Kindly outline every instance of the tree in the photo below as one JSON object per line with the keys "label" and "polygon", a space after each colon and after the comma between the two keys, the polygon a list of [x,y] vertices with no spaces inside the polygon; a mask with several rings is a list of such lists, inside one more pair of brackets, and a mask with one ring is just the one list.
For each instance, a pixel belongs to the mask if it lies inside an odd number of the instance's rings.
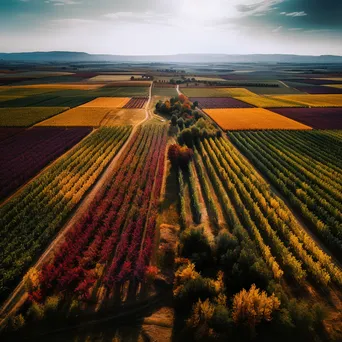
{"label": "tree", "polygon": [[133,81],[135,79],[134,76],[131,76],[130,80]]}
{"label": "tree", "polygon": [[235,324],[240,325],[247,326],[252,334],[252,336],[255,332],[255,327],[262,321],[271,321],[273,312],[279,309],[280,305],[280,301],[273,293],[272,296],[267,296],[265,291],[261,292],[256,287],[254,283],[248,292],[244,289],[235,295],[233,299],[233,310],[232,317]]}
{"label": "tree", "polygon": [[173,114],[171,118],[171,124],[174,126],[178,125],[177,124],[178,117],[174,114]]}
{"label": "tree", "polygon": [[184,126],[184,120],[181,118],[180,117],[177,121],[178,127],[179,125],[180,130],[183,130]]}
{"label": "tree", "polygon": [[170,160],[171,164],[175,166],[178,165],[179,154],[179,150],[180,146],[176,144],[173,144],[169,146],[168,153],[168,159]]}

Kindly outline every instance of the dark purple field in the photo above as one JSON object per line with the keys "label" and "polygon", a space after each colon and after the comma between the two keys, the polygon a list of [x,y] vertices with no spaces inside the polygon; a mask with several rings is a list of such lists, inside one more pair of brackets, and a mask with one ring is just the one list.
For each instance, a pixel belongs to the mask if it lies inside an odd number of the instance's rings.
{"label": "dark purple field", "polygon": [[342,129],[342,108],[278,108],[276,109],[272,109],[272,111],[279,114],[304,124],[309,126],[315,129]]}
{"label": "dark purple field", "polygon": [[302,92],[308,93],[311,94],[342,94],[342,89],[335,88],[331,87],[319,86],[310,86],[304,87],[299,86],[295,88]]}
{"label": "dark purple field", "polygon": [[198,101],[200,107],[203,108],[212,108],[210,109],[219,108],[253,108],[253,106],[244,102],[238,100],[233,98],[216,98],[206,97],[208,98],[203,97],[199,98],[192,97],[188,99],[192,102]]}
{"label": "dark purple field", "polygon": [[56,127],[36,127],[21,132],[0,142],[0,201],[13,192],[36,174],[49,163],[61,155],[77,143],[91,131],[91,128],[85,127],[66,128]]}
{"label": "dark purple field", "polygon": [[24,128],[20,127],[0,127],[0,142],[24,130]]}
{"label": "dark purple field", "polygon": [[[328,84],[339,84],[342,82],[340,81],[317,79],[311,79],[305,78],[301,79],[299,78],[295,78],[293,79],[283,79],[284,82],[289,81],[299,83],[303,83],[304,87],[306,85],[304,84],[319,85],[317,86]],[[322,76],[320,77],[324,77],[326,76]]]}

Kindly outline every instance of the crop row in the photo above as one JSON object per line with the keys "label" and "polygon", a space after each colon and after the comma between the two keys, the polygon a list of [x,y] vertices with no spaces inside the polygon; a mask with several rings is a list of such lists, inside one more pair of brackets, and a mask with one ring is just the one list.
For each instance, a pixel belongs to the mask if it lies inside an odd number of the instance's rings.
{"label": "crop row", "polygon": [[104,169],[114,157],[128,137],[131,131],[131,127],[119,127],[115,128],[101,128],[82,141],[75,150],[68,152],[65,156],[25,187],[23,191],[0,208],[0,248],[1,252],[0,267],[0,292],[1,300],[12,289],[35,259],[49,243],[62,226],[72,211],[87,191],[94,183]]}
{"label": "crop row", "polygon": [[131,99],[130,100],[128,103],[127,102],[123,108],[125,108],[140,109],[144,107],[146,102],[148,101],[148,97],[135,97]]}
{"label": "crop row", "polygon": [[82,139],[86,135],[90,132],[90,128],[73,128],[69,129],[61,128],[44,128],[36,127],[29,130],[23,131],[0,144],[0,163],[2,166],[0,172],[0,200],[4,198],[13,191],[24,183],[38,172],[50,162],[62,154]]}
{"label": "crop row", "polygon": [[[142,280],[151,256],[154,239],[155,223],[164,169],[164,157],[167,137],[165,129],[159,126],[146,126],[140,128],[120,159],[118,166],[113,172],[112,179],[98,194],[90,208],[68,233],[64,242],[52,261],[44,266],[42,270],[40,286],[38,292],[32,294],[35,299],[42,300],[52,292],[66,291],[71,295],[75,294],[82,299],[89,299],[91,289],[96,281],[101,278],[101,282],[110,291],[115,284],[121,284],[127,280]],[[95,270],[99,268],[102,270],[100,274]]]}
{"label": "crop row", "polygon": [[[237,145],[271,181],[303,216],[314,230],[325,242],[332,249],[338,253],[342,252],[342,204],[342,183],[340,178],[341,168],[338,168],[339,161],[332,154],[331,163],[336,162],[334,168],[330,168],[319,161],[321,152],[323,156],[329,155],[327,149],[330,145],[333,151],[335,143],[331,141],[324,149],[319,140],[324,141],[321,137],[317,137],[318,143],[313,143],[316,138],[315,134],[307,135],[301,135],[298,131],[293,134],[286,132],[270,134],[265,132],[249,132],[238,134],[231,134],[232,139]],[[306,154],[304,148],[309,149],[308,142],[312,143],[310,157]],[[319,156],[316,161],[311,152]]]}
{"label": "crop row", "polygon": [[[230,213],[235,221],[239,220],[249,233],[251,239],[255,242],[269,267],[273,272],[275,279],[282,276],[282,269],[287,270],[287,274],[302,283],[308,274],[320,284],[326,285],[332,280],[338,284],[342,284],[342,273],[332,262],[330,257],[326,255],[300,226],[286,205],[278,198],[273,195],[266,184],[255,172],[252,167],[237,154],[230,143],[221,138],[214,138],[200,143],[199,150],[209,175],[213,179],[217,179],[212,183],[219,197],[223,193],[227,194],[232,205]],[[229,226],[233,227],[230,222]]]}

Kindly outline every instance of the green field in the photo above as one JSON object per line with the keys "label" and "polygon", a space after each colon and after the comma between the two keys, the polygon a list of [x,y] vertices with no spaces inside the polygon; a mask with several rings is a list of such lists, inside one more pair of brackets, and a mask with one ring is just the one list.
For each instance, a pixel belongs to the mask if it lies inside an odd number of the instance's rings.
{"label": "green field", "polygon": [[152,96],[168,96],[172,97],[177,96],[177,92],[176,88],[159,88],[153,87],[152,90]]}
{"label": "green field", "polygon": [[0,126],[5,127],[28,127],[33,125],[41,121],[51,117],[60,113],[64,111],[69,108],[61,107],[26,107],[20,108],[0,108]]}

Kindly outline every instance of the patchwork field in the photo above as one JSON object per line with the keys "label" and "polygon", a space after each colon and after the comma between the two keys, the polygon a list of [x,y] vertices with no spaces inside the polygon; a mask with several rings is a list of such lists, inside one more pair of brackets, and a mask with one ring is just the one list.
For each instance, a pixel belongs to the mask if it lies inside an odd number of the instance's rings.
{"label": "patchwork field", "polygon": [[305,125],[277,114],[265,109],[259,108],[239,108],[235,109],[206,109],[205,111],[223,130],[256,130],[267,129],[285,129],[290,130],[311,129],[311,127]]}
{"label": "patchwork field", "polygon": [[70,128],[66,129],[57,127],[53,128],[34,127],[31,129],[25,130],[5,140],[0,143],[0,201],[31,178],[50,162],[57,158],[78,142],[92,130],[88,128]]}
{"label": "patchwork field", "polygon": [[0,127],[0,142],[16,134],[23,131],[24,129],[25,128],[17,127]]}
{"label": "patchwork field", "polygon": [[287,87],[283,86],[279,87],[246,87],[247,89],[256,94],[263,95],[273,95],[280,94],[278,95],[285,94],[300,94],[301,92],[302,91],[297,88]]}
{"label": "patchwork field", "polygon": [[327,84],[323,86],[335,88],[342,89],[342,84]]}
{"label": "patchwork field", "polygon": [[235,98],[239,100],[254,106],[257,107],[265,108],[280,107],[299,107],[303,106],[293,101],[277,98],[263,96],[259,96],[255,95],[256,96],[238,97]]}
{"label": "patchwork field", "polygon": [[192,102],[198,102],[200,107],[203,108],[252,108],[253,106],[245,102],[238,100],[234,98],[224,97],[226,98],[214,98],[196,97],[192,97],[188,99]]}
{"label": "patchwork field", "polygon": [[84,108],[90,107],[95,108],[99,107],[106,108],[121,108],[125,106],[131,99],[128,97],[99,97],[101,98],[97,98],[92,101],[86,103],[79,107]]}
{"label": "patchwork field", "polygon": [[124,109],[112,109],[106,116],[101,124],[103,126],[111,126],[126,125],[130,125],[134,126],[140,122],[144,119],[146,115],[146,111],[143,109],[128,109],[122,108]]}
{"label": "patchwork field", "polygon": [[340,95],[332,94],[334,95],[320,95],[316,94],[318,95],[287,95],[271,97],[274,99],[283,101],[294,102],[298,103],[302,105],[316,107],[342,107],[342,94]]}
{"label": "patchwork field", "polygon": [[342,108],[273,108],[272,111],[284,116],[302,123],[311,127],[315,129],[342,129]]}
{"label": "patchwork field", "polygon": [[[42,84],[36,84],[17,86],[8,86],[7,89],[13,89],[15,92],[15,89],[19,89],[23,91],[25,89],[38,89],[45,90],[43,89],[53,90],[58,89],[56,90],[63,89],[71,89],[88,90],[97,89],[102,87],[106,85],[105,83],[100,84],[78,83],[69,83],[71,84],[63,83],[44,83]],[[0,87],[0,91],[2,91],[1,89],[5,87]]]}
{"label": "patchwork field", "polygon": [[67,110],[69,108],[59,107],[21,107],[17,108],[0,108],[0,126],[11,127],[15,126],[28,127],[33,125],[41,121],[54,116]]}
{"label": "patchwork field", "polygon": [[246,89],[242,88],[182,88],[182,92],[185,96],[190,97],[233,97],[250,96],[254,96],[255,94]]}
{"label": "patchwork field", "polygon": [[149,96],[149,87],[143,86],[145,87],[139,87],[134,86],[130,87],[105,87],[89,92],[89,95],[96,97],[134,97],[145,96]]}
{"label": "patchwork field", "polygon": [[64,112],[63,113],[53,117],[38,124],[38,126],[61,126],[65,127],[80,126],[99,127],[102,121],[110,112],[113,107],[78,107],[71,109]]}

